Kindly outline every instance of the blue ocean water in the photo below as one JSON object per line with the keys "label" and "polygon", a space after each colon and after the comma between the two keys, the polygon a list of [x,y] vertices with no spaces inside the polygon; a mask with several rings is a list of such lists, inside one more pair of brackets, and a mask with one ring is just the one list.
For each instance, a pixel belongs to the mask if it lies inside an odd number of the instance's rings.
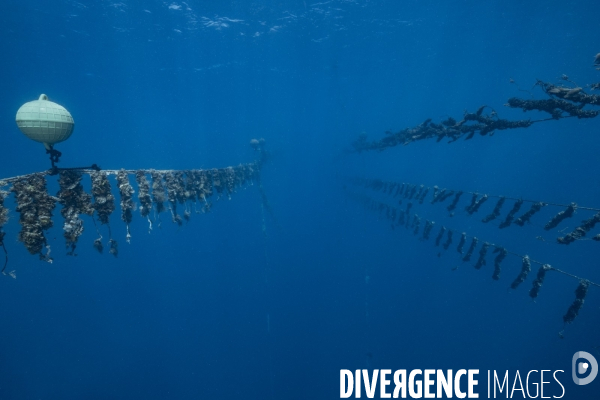
{"label": "blue ocean water", "polygon": [[[5,241],[17,279],[1,279],[0,399],[339,399],[339,369],[480,369],[481,397],[486,370],[561,370],[567,399],[600,399],[599,381],[578,388],[571,380],[571,356],[578,350],[590,351],[600,360],[600,289],[591,287],[580,315],[560,339],[564,314],[573,300],[577,280],[550,273],[535,304],[527,294],[536,266],[520,291],[507,289],[522,260],[508,256],[501,281],[491,280],[492,261],[480,271],[460,262],[457,252],[445,252],[401,229],[390,229],[389,223],[347,197],[347,190],[375,194],[345,186],[344,178],[355,176],[421,184],[591,207],[600,207],[598,178],[599,120],[563,119],[450,144],[423,141],[378,152],[349,154],[350,144],[363,132],[373,139],[431,118],[436,121],[489,105],[505,119],[530,117],[502,106],[510,96],[524,97],[538,79],[557,83],[562,73],[581,85],[600,81],[592,63],[597,52],[597,1],[375,1],[357,0],[253,2],[161,1],[5,1],[0,3],[0,131],[0,179],[40,171],[50,167],[42,146],[22,136],[13,120],[19,107],[43,93],[69,110],[77,123],[73,137],[59,145],[62,167],[95,164],[111,169],[182,169],[224,167],[255,160],[249,139],[264,136],[271,157],[260,175],[273,215],[264,212],[256,184],[215,203],[211,213],[195,216],[180,228],[167,218],[148,235],[148,223],[135,214],[130,246],[117,210],[111,217],[111,229],[120,246],[119,258],[97,253],[91,245],[97,234],[89,217],[75,257],[66,256],[58,207],[49,237],[54,264],[40,262],[15,240],[20,228],[13,198],[6,201],[12,212]],[[582,241],[564,247],[554,243],[555,235],[544,233],[540,218],[531,226],[501,230],[462,213],[450,219],[441,207],[422,205],[420,215],[599,283],[598,242]],[[571,228],[594,213],[581,211],[565,225]]]}

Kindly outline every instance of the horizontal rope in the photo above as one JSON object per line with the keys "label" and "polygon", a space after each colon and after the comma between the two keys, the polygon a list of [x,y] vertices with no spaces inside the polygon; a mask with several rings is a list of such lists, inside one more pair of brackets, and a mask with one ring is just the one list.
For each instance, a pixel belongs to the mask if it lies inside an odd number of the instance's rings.
{"label": "horizontal rope", "polygon": [[[546,205],[568,208],[571,204],[565,204],[536,200],[532,200],[520,198],[478,192],[468,191],[461,191],[465,194],[478,195],[484,195],[494,198],[504,198],[508,200],[521,201],[529,203],[543,203]],[[384,185],[406,185],[418,187],[422,186],[426,188],[431,188],[438,185],[430,186],[422,184],[415,184],[403,182],[385,181],[377,179],[361,178],[346,178],[344,179],[352,183],[353,180],[365,181],[366,182],[380,183]],[[590,207],[585,207],[577,205],[577,209],[596,211],[600,211],[600,208]],[[460,190],[439,187],[442,190],[452,191],[456,193],[462,190]],[[376,188],[370,187],[364,185],[364,186],[374,190],[378,190]],[[386,194],[393,195],[393,193],[388,193]]]}
{"label": "horizontal rope", "polygon": [[[513,129],[527,128],[536,123],[575,117],[580,118],[594,118],[600,115],[600,110],[583,110],[585,105],[600,106],[600,95],[589,95],[585,93],[582,87],[571,87],[563,85],[556,85],[538,80],[534,86],[540,87],[549,98],[539,100],[531,99],[510,98],[505,105],[510,108],[520,109],[524,112],[531,111],[545,112],[552,117],[533,120],[515,120],[501,119],[496,111],[491,107],[484,105],[480,107],[474,113],[465,112],[460,122],[451,117],[437,123],[433,123],[431,117],[418,125],[395,132],[387,131],[382,139],[368,142],[365,133],[352,143],[353,151],[357,153],[374,150],[382,151],[389,147],[404,146],[417,141],[434,139],[438,142],[448,138],[448,143],[454,142],[464,137],[468,140],[472,139],[476,133],[482,136],[492,136],[498,131]],[[598,84],[592,84],[592,90],[596,88]],[[563,81],[573,84],[569,79]]]}
{"label": "horizontal rope", "polygon": [[[587,280],[592,286],[600,287],[600,284],[593,282],[586,278],[582,278],[575,275],[554,267],[550,265],[552,270],[570,277],[580,280]],[[499,249],[503,249],[507,251],[507,253],[522,259],[526,256],[524,255],[507,250],[505,247],[493,243],[487,242],[491,246]],[[384,203],[378,201],[373,199],[368,196],[364,196],[365,199],[384,206],[389,209],[393,209],[394,207]],[[549,265],[549,264],[534,260],[530,259],[530,262],[540,265]],[[472,239],[476,237],[472,235],[468,235],[467,236],[465,232],[466,237]],[[456,232],[460,232],[462,231],[447,229]],[[363,196],[357,195],[357,197],[363,197]],[[427,221],[435,223],[435,221]]]}
{"label": "horizontal rope", "polygon": [[[5,234],[1,229],[6,222],[9,209],[4,203],[9,196],[14,196],[21,229],[17,238],[32,255],[38,255],[41,260],[52,262],[46,234],[56,221],[54,210],[59,204],[63,223],[63,233],[68,251],[66,255],[74,255],[78,241],[84,231],[84,222],[80,217],[84,215],[91,216],[95,226],[97,221],[108,228],[109,252],[115,256],[119,253],[117,241],[113,239],[109,219],[120,201],[121,219],[126,225],[126,243],[131,241],[130,225],[137,207],[134,197],[136,190],[132,185],[132,177],[137,185],[137,198],[141,217],[147,220],[150,232],[155,221],[161,224],[160,213],[167,211],[171,214],[172,222],[182,225],[184,220],[189,221],[193,212],[198,214],[209,212],[212,206],[208,199],[216,194],[217,201],[224,195],[230,198],[239,188],[256,182],[260,184],[260,173],[264,158],[260,160],[232,167],[207,169],[167,170],[142,169],[136,170],[100,170],[89,168],[75,168],[55,169],[7,178],[0,180],[0,234],[3,239]],[[59,191],[55,196],[48,192],[48,176],[56,175]],[[94,248],[103,253],[102,237],[96,225],[98,237],[94,242]],[[82,177],[89,175],[91,182],[91,190],[88,194],[82,184]],[[116,175],[116,185],[108,180],[109,175]],[[154,221],[150,217],[154,212]],[[196,208],[199,201],[201,208]],[[120,198],[115,197],[118,191]]]}
{"label": "horizontal rope", "polygon": [[[572,277],[581,281],[582,280],[587,280],[590,284],[595,286],[600,287],[600,284],[598,284],[588,279],[579,277],[575,275],[562,270],[555,267],[551,266],[551,270],[555,271],[568,276]],[[516,253],[512,252],[508,250],[507,251],[508,253],[512,255],[520,257],[520,258],[524,258],[526,256]],[[534,260],[530,258],[530,262],[533,263],[540,265],[548,265],[545,263]]]}
{"label": "horizontal rope", "polygon": [[[570,205],[542,201],[538,201],[518,198],[511,197],[498,195],[492,195],[485,193],[489,198],[490,197],[497,198],[504,198],[510,200],[521,201],[531,203],[543,203],[546,205],[561,207],[569,207]],[[589,207],[585,207],[577,205],[577,209],[587,210],[594,211],[600,211],[600,208]],[[484,193],[474,192],[463,192],[469,194],[475,194],[479,195]],[[453,190],[452,188],[448,190]]]}
{"label": "horizontal rope", "polygon": [[[118,175],[119,171],[123,171],[130,175],[141,171],[146,173],[155,172],[163,174],[165,173],[182,172],[190,171],[191,172],[196,172],[218,170],[230,168],[235,168],[241,166],[260,166],[260,161],[221,168],[197,169],[187,169],[177,170],[171,169],[167,170],[145,169],[131,170],[133,169],[113,170],[103,170],[105,169],[98,170],[83,168],[85,169],[76,169],[80,172],[86,174],[90,174],[94,172],[102,172],[108,175]],[[8,184],[35,176],[53,176],[48,169],[47,171],[43,171],[6,178],[0,178],[0,187],[5,186]]]}

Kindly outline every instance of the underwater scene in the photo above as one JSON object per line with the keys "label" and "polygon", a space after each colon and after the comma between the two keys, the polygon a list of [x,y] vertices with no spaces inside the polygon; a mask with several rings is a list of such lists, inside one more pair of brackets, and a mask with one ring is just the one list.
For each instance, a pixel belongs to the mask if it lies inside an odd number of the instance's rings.
{"label": "underwater scene", "polygon": [[514,398],[600,399],[600,174],[600,43],[597,32],[600,3],[591,0],[549,1],[288,0],[264,1],[7,0],[0,3],[0,269],[1,337],[0,346],[0,400],[169,399]]}

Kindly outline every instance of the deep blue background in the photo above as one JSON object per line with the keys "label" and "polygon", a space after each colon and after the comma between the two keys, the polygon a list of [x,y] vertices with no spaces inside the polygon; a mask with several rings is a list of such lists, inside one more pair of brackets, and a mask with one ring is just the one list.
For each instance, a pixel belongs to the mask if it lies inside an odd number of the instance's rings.
{"label": "deep blue background", "polygon": [[[13,120],[20,105],[44,93],[73,113],[77,128],[69,141],[59,145],[65,166],[97,163],[106,168],[211,168],[251,161],[255,156],[247,144],[252,137],[265,137],[273,156],[263,173],[263,184],[277,219],[266,216],[266,239],[258,191],[250,186],[179,229],[164,216],[162,227],[147,235],[147,223],[138,217],[132,227],[132,245],[124,243],[125,229],[116,211],[111,224],[121,250],[119,258],[95,253],[91,244],[96,235],[89,218],[76,257],[65,256],[58,208],[50,237],[55,261],[51,266],[34,259],[16,240],[18,215],[13,212],[6,228],[10,262],[19,279],[1,279],[0,399],[307,399],[339,399],[339,370],[361,368],[479,368],[482,398],[485,393],[485,370],[563,369],[568,399],[599,398],[599,380],[586,387],[574,387],[570,377],[571,355],[578,350],[592,351],[600,359],[599,289],[591,288],[581,314],[561,341],[562,316],[573,299],[577,281],[550,273],[536,304],[527,296],[531,278],[518,291],[506,291],[521,265],[518,257],[507,257],[501,281],[491,281],[491,259],[481,272],[459,262],[455,252],[436,257],[438,249],[402,230],[393,230],[343,194],[341,177],[356,175],[558,202],[600,207],[598,178],[599,120],[562,120],[448,145],[427,141],[378,153],[347,155],[344,151],[362,131],[377,139],[388,129],[395,130],[490,104],[504,117],[521,118],[522,114],[502,106],[509,97],[523,95],[509,79],[529,90],[537,78],[556,82],[563,72],[580,85],[599,81],[600,74],[590,66],[597,52],[598,1],[346,1],[228,2],[202,1],[8,1],[0,4],[0,178],[47,169],[43,147],[22,137]],[[416,211],[422,216],[599,282],[598,242],[584,241],[561,247],[552,242],[557,235],[540,229],[546,218],[536,218],[532,226],[502,230],[479,223],[482,215],[447,217],[441,206],[423,206]],[[591,213],[582,211],[562,226],[572,228]],[[547,218],[559,209],[544,210]]]}

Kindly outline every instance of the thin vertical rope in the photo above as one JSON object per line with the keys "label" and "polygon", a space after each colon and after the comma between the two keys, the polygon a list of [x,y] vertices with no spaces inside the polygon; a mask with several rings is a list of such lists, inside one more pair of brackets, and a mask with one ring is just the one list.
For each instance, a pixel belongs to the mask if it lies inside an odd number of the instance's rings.
{"label": "thin vertical rope", "polygon": [[[370,305],[370,263],[365,263],[364,271],[365,277],[364,295],[365,301],[365,357],[366,369],[371,369],[371,360],[372,356],[371,345],[371,330]],[[368,218],[367,213],[364,213],[363,225],[366,225]],[[364,173],[366,169],[366,162],[363,157],[362,169]],[[367,232],[366,227],[361,232]]]}
{"label": "thin vertical rope", "polygon": [[[275,399],[274,390],[273,357],[273,348],[270,321],[270,313],[271,295],[269,278],[270,272],[270,266],[267,245],[268,236],[267,236],[264,201],[261,201],[261,211],[262,225],[261,227],[263,239],[264,263],[265,292],[267,299],[267,334],[269,362],[270,399]],[[262,196],[261,196],[264,200],[264,195],[260,181],[259,185]]]}

